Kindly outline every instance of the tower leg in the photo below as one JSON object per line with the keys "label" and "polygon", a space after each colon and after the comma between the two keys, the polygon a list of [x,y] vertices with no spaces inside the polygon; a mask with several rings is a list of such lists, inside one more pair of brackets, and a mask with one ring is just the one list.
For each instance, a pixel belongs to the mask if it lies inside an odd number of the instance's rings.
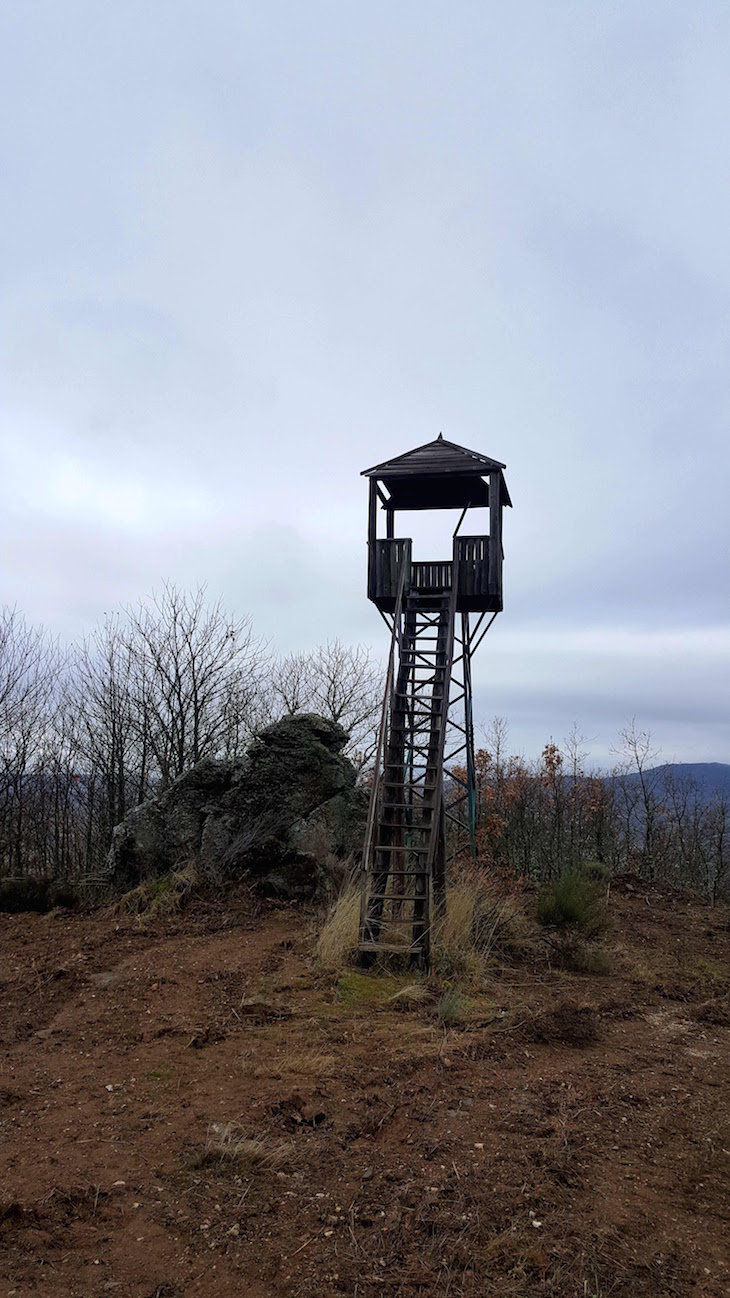
{"label": "tower leg", "polygon": [[477,812],[477,797],[474,746],[471,667],[471,639],[468,613],[462,613],[462,631],[464,698],[465,759],[467,782],[466,797],[470,852],[472,859],[476,860],[478,853],[476,838]]}

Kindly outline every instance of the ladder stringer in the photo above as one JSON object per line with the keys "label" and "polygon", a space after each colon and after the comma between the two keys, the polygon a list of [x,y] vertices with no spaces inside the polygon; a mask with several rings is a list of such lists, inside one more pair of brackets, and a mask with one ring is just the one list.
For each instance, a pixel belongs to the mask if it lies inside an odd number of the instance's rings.
{"label": "ladder stringer", "polygon": [[429,964],[431,936],[435,915],[443,902],[445,882],[444,756],[448,727],[456,616],[457,573],[453,571],[451,587],[426,598],[406,587],[404,569],[399,578],[363,858],[359,948],[361,962],[368,964],[375,960],[379,951],[399,952],[425,966]]}

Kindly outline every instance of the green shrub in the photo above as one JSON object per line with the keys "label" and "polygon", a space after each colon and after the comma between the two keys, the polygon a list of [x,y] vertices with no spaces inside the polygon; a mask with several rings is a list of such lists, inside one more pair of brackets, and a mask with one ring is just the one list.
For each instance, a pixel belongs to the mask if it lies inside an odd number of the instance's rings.
{"label": "green shrub", "polygon": [[592,861],[582,862],[578,868],[578,872],[584,877],[597,883],[606,884],[610,882],[612,875],[610,867],[604,862],[596,860],[590,860]]}
{"label": "green shrub", "polygon": [[467,1019],[471,1001],[458,987],[450,987],[445,990],[438,1005],[437,1016],[440,1023],[446,1027],[455,1026]]}
{"label": "green shrub", "polygon": [[601,977],[610,975],[613,967],[610,955],[603,947],[584,943],[579,940],[566,944],[562,954],[562,967],[571,971]]}
{"label": "green shrub", "polygon": [[605,890],[594,880],[577,871],[569,871],[563,873],[540,891],[537,901],[537,917],[543,927],[561,930],[578,931],[588,937],[596,936],[606,927]]}

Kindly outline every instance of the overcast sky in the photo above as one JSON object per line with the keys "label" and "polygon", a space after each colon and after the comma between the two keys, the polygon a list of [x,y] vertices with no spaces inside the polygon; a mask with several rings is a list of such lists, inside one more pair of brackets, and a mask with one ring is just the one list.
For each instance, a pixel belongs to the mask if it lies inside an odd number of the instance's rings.
{"label": "overcast sky", "polygon": [[359,471],[439,434],[505,462],[514,508],[505,518],[505,607],[475,660],[478,715],[509,720],[513,747],[531,756],[577,722],[596,761],[606,760],[618,728],[632,716],[652,730],[670,760],[730,760],[729,476],[730,446],[730,7],[725,0],[368,1],[184,0],[9,0],[1,7],[2,367],[1,596],[67,639],[84,633],[102,613],[170,579],[188,587],[202,580],[280,649],[306,648],[332,636],[385,651],[385,628],[365,596],[366,485]]}

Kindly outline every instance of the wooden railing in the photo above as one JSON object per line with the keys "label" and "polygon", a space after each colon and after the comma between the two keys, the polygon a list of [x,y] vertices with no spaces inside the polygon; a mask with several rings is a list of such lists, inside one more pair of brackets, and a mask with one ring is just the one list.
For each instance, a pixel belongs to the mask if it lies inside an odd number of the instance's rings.
{"label": "wooden railing", "polygon": [[411,540],[407,538],[378,539],[371,545],[368,595],[383,610],[392,614],[395,607],[400,576],[404,573],[405,591],[413,590],[427,596],[451,591],[456,563],[458,573],[457,584],[457,611],[496,611],[502,608],[501,577],[501,555],[495,563],[490,536],[458,536],[454,538],[453,559],[444,561],[411,561]]}
{"label": "wooden railing", "polygon": [[444,562],[411,562],[411,587],[425,593],[434,592],[451,589],[452,579],[452,561]]}
{"label": "wooden railing", "polygon": [[490,591],[489,550],[489,536],[456,536],[454,544],[455,559],[458,563],[458,593],[460,602],[477,600],[487,597]]}
{"label": "wooden railing", "polygon": [[370,557],[371,568],[369,576],[369,597],[386,607],[391,611],[396,601],[399,582],[403,575],[404,589],[408,588],[411,578],[411,554],[412,542],[410,538],[375,540]]}

